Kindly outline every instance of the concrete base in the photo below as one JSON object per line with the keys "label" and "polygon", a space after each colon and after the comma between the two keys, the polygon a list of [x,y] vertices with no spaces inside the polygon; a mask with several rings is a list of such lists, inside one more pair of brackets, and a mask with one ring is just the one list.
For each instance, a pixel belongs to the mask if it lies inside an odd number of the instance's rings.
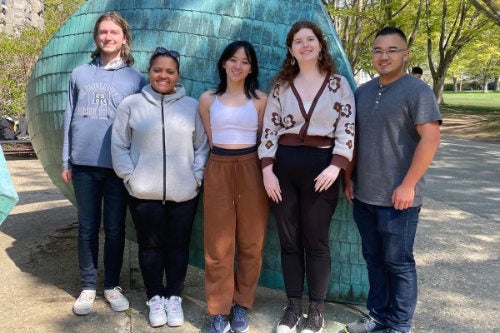
{"label": "concrete base", "polygon": [[[7,163],[20,200],[0,228],[0,332],[33,333],[77,333],[206,332],[207,319],[203,283],[203,270],[189,268],[183,302],[186,324],[179,328],[151,328],[147,321],[146,297],[138,268],[136,244],[127,241],[122,276],[122,286],[132,308],[122,313],[114,313],[103,299],[101,285],[92,313],[86,316],[77,316],[72,313],[72,305],[80,291],[76,250],[77,221],[75,208],[50,181],[38,159],[8,158]],[[419,225],[415,247],[419,284],[419,296],[412,329],[413,333],[470,332],[497,332],[500,325],[499,297],[500,293],[500,278],[499,188],[496,182],[500,160],[499,146],[445,139],[434,163],[428,173],[426,198]],[[254,308],[250,313],[251,332],[260,333],[272,332],[286,302],[284,292],[259,287]],[[338,333],[342,328],[341,324],[360,318],[363,308],[329,302],[326,306],[327,329],[323,333]]]}
{"label": "concrete base", "polygon": [[[186,322],[179,332],[208,332],[208,323],[209,319],[206,308],[204,285],[204,270],[189,266],[183,298],[183,308]],[[254,308],[249,313],[250,328],[249,332],[274,332],[287,301],[284,292],[266,288],[258,287]],[[147,314],[146,298],[137,259],[137,244],[133,242],[128,242],[129,256],[129,271],[131,291],[126,294],[135,305],[130,313],[132,320],[132,332],[149,332],[150,329],[147,322]],[[348,306],[336,303],[325,303],[325,318],[327,322],[327,332],[342,332],[345,323],[355,320],[361,316],[357,306]],[[304,311],[307,311],[308,300],[304,297]]]}
{"label": "concrete base", "polygon": [[[127,240],[121,277],[121,286],[130,302],[130,309],[120,313],[113,312],[103,297],[102,274],[102,255],[100,256],[99,285],[92,312],[85,316],[77,316],[72,313],[72,306],[80,291],[77,257],[77,223],[76,208],[60,194],[59,190],[52,185],[38,161],[34,159],[19,158],[8,161],[9,168],[20,199],[18,204],[0,227],[0,259],[2,282],[0,286],[0,332],[56,332],[86,333],[115,332],[131,333],[154,332],[208,332],[208,325],[204,289],[204,275],[201,269],[189,267],[183,301],[185,324],[178,328],[153,328],[149,327],[147,301],[138,264],[136,243]],[[254,309],[249,312],[250,333],[272,332],[281,315],[286,302],[285,294],[281,291],[258,287]],[[341,332],[344,323],[357,319],[360,315],[356,308],[329,302],[325,307],[325,317],[328,325],[326,332]],[[104,234],[100,233],[101,254]],[[306,311],[307,300],[303,300]]]}

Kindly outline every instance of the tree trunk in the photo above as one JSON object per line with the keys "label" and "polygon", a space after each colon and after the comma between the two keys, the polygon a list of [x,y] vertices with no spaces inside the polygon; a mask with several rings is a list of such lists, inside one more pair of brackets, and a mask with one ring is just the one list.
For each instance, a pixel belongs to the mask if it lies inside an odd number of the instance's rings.
{"label": "tree trunk", "polygon": [[433,91],[436,97],[437,103],[440,105],[445,104],[444,101],[443,96],[445,77],[443,76],[439,77],[434,78],[433,83]]}
{"label": "tree trunk", "polygon": [[[426,0],[426,23],[427,45],[427,54],[429,66],[433,80],[433,90],[437,100],[438,104],[444,104],[443,98],[444,82],[449,67],[460,50],[478,36],[486,24],[475,12],[466,0],[457,0],[456,6],[447,6],[452,0]],[[433,33],[433,26],[431,18],[433,10],[437,13],[441,8],[441,25],[434,30],[440,32],[438,40]],[[435,50],[433,46],[437,46]],[[436,55],[436,60],[433,59]]]}
{"label": "tree trunk", "polygon": [[488,75],[484,74],[486,75],[483,75],[483,93],[488,93],[488,79],[489,79]]}
{"label": "tree trunk", "polygon": [[456,93],[458,90],[458,79],[455,77],[453,77],[453,91]]}
{"label": "tree trunk", "polygon": [[497,92],[500,92],[500,75],[498,76],[496,76],[495,79],[495,90],[493,91]]}

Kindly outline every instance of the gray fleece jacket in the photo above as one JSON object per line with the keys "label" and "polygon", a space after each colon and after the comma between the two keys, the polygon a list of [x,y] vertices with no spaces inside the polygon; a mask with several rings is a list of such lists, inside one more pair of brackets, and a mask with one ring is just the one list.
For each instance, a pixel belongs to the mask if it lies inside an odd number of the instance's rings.
{"label": "gray fleece jacket", "polygon": [[112,130],[111,148],[113,167],[118,176],[124,179],[125,186],[131,196],[141,199],[145,199],[182,202],[193,198],[197,195],[202,182],[204,167],[208,158],[209,148],[207,137],[198,112],[198,102],[193,98],[186,96],[184,87],[178,83],[175,88],[175,93],[170,95],[163,95],[154,91],[150,85],[145,86],[139,94],[132,95],[124,99],[118,108]]}

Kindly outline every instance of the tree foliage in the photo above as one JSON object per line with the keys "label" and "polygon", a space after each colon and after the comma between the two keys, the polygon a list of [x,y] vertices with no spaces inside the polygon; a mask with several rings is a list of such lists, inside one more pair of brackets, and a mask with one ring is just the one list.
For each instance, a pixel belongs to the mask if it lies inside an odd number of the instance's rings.
{"label": "tree foliage", "polygon": [[[442,103],[442,94],[444,87],[444,82],[451,64],[464,49],[468,45],[474,41],[483,40],[493,37],[493,41],[498,41],[498,37],[488,36],[484,33],[493,26],[493,19],[473,6],[472,0],[331,0],[324,2],[330,14],[355,74],[362,72],[367,73],[371,76],[375,75],[371,64],[370,49],[374,35],[379,29],[385,26],[396,26],[402,29],[407,35],[411,55],[408,66],[418,66],[428,69],[432,77],[432,86],[438,101]],[[493,4],[496,0],[476,0],[485,4]],[[499,45],[493,47],[498,49]]]}
{"label": "tree foliage", "polygon": [[44,17],[45,25],[44,29],[40,30],[27,25],[23,28],[18,36],[8,35],[0,35],[0,66],[4,69],[9,69],[0,71],[0,110],[1,116],[9,115],[18,117],[24,113],[26,85],[31,74],[31,71],[39,55],[44,47],[59,28],[66,20],[85,0],[44,0]]}
{"label": "tree foliage", "polygon": [[370,51],[375,33],[384,26],[397,26],[406,32],[408,38],[409,46],[412,46],[415,42],[422,17],[424,0],[335,0],[326,2],[326,7],[333,20],[337,32],[341,40],[354,72],[356,74],[362,71],[368,73],[372,76],[375,74],[371,65],[371,55]]}
{"label": "tree foliage", "polygon": [[[455,58],[448,71],[448,77],[452,79],[455,85],[454,90],[457,91],[461,90],[459,84],[465,80],[476,82],[482,87],[484,92],[489,91],[488,84],[491,81],[497,82],[500,75],[500,42],[496,36],[500,36],[500,26],[494,26],[483,32],[484,38],[476,38],[470,43],[465,46],[460,54]],[[500,89],[497,84],[493,87],[493,91],[500,92]]]}
{"label": "tree foliage", "polygon": [[428,63],[433,80],[433,90],[439,104],[444,103],[443,98],[444,84],[447,74],[449,68],[455,58],[462,50],[466,46],[475,40],[483,37],[484,32],[492,26],[492,22],[474,8],[468,0],[426,0],[426,28]]}
{"label": "tree foliage", "polygon": [[471,2],[474,6],[478,10],[482,12],[499,26],[500,26],[500,5],[498,1],[499,0],[471,0]]}
{"label": "tree foliage", "polygon": [[[462,75],[473,76],[482,74],[470,72],[470,68],[488,70],[488,74],[482,73],[483,77],[494,78],[498,87],[500,85],[499,52],[499,9],[498,0],[322,0],[332,18],[354,73],[364,72],[373,77],[375,73],[371,64],[370,48],[376,31],[387,25],[399,27],[406,32],[412,53],[408,66],[418,66],[428,69],[431,74],[433,88],[438,100],[442,103],[442,93],[446,77],[451,77],[459,81]],[[24,113],[25,97],[25,89],[32,68],[43,48],[58,29],[66,20],[85,0],[44,0],[45,28],[41,31],[26,25],[19,36],[0,35],[0,65],[4,70],[0,72],[0,114],[18,116]],[[467,56],[468,50],[475,47],[481,51],[474,64]],[[480,42],[494,44],[487,47],[479,45]],[[496,23],[496,29],[491,28]]]}

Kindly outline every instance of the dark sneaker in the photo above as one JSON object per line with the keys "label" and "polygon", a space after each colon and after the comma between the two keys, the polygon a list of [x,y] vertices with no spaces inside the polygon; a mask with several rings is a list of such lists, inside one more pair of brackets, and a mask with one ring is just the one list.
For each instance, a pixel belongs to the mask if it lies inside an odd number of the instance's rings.
{"label": "dark sneaker", "polygon": [[242,333],[247,332],[249,328],[249,324],[247,318],[247,309],[244,307],[237,304],[234,304],[232,308],[232,317],[230,327],[231,325],[231,331],[233,332]]}
{"label": "dark sneaker", "polygon": [[[386,333],[405,333],[405,332],[390,328],[388,328],[383,332]],[[411,329],[410,331],[406,332],[407,333],[411,333]]]}
{"label": "dark sneaker", "polygon": [[301,331],[301,333],[319,333],[323,332],[323,330],[325,323],[324,317],[322,313],[323,311],[323,303],[317,302],[310,302],[308,314],[304,327]]}
{"label": "dark sneaker", "polygon": [[288,300],[288,304],[286,308],[283,316],[278,324],[276,331],[276,333],[293,333],[297,332],[297,326],[302,316],[302,306],[301,299],[297,298],[291,298]]}
{"label": "dark sneaker", "polygon": [[210,316],[210,324],[209,333],[226,333],[230,331],[230,327],[227,316],[223,315],[218,315],[214,316]]}
{"label": "dark sneaker", "polygon": [[386,326],[383,325],[368,315],[364,317],[355,322],[350,323],[345,326],[344,330],[345,332],[350,333],[366,333],[378,331],[386,329]]}

